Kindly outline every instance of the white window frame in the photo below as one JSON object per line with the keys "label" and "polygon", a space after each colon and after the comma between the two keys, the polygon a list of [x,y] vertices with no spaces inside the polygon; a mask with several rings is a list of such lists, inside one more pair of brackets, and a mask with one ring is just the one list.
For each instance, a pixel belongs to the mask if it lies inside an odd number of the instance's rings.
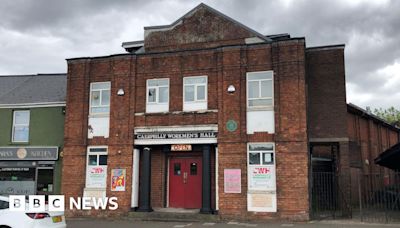
{"label": "white window frame", "polygon": [[[183,102],[186,103],[194,103],[203,102],[207,102],[208,98],[208,77],[206,76],[189,76],[183,78]],[[185,87],[187,86],[194,86],[194,101],[186,101],[185,91]],[[197,96],[197,90],[199,86],[205,86],[205,96],[203,100],[199,100]],[[203,83],[191,83],[185,84],[185,79],[191,79],[191,78],[195,79],[196,78],[205,78],[205,82]]]}
{"label": "white window frame", "polygon": [[[99,161],[99,156],[102,155],[107,155],[108,157],[108,148],[104,146],[95,147],[91,146],[93,147],[89,147],[87,153],[87,163],[89,160],[89,156],[92,155],[96,155],[97,157],[97,159],[96,166],[100,166]],[[98,149],[98,148],[102,149],[106,149],[106,151],[96,152],[98,151],[93,152],[89,150],[92,149]],[[88,166],[89,166],[88,162],[87,165]]]}
{"label": "white window frame", "polygon": [[[268,70],[270,71],[261,71],[247,72],[246,75],[246,96],[247,108],[253,110],[273,110],[274,104],[274,74],[272,70]],[[249,98],[249,82],[252,81],[258,81],[259,83],[259,97],[257,98]],[[272,97],[262,97],[261,94],[262,94],[261,87],[261,82],[263,81],[272,81],[272,86],[271,90]],[[259,100],[261,99],[271,99],[271,105],[261,106],[250,106],[249,104],[249,100]],[[265,73],[269,74],[270,72],[271,76],[271,79],[255,79],[249,80],[249,75],[252,74],[265,74]]]}
{"label": "white window frame", "polygon": [[[159,78],[155,79],[148,79],[146,82],[146,103],[149,104],[164,104],[168,103],[169,105],[169,100],[170,86],[170,82],[169,78]],[[159,90],[162,87],[167,87],[168,89],[168,101],[166,102],[159,102],[160,95]],[[168,84],[167,86],[149,86],[149,81],[156,81],[159,80],[167,80]],[[154,102],[150,102],[149,99],[149,90],[154,88],[155,90],[156,88],[156,101]]]}
{"label": "white window frame", "polygon": [[[170,93],[170,79],[168,78],[155,78],[153,79],[147,79],[146,82],[146,112],[150,113],[161,112],[167,112],[169,111]],[[159,102],[160,98],[160,88],[163,88],[161,87],[165,87],[168,89],[168,93],[167,102]],[[167,80],[167,85],[157,86],[149,86],[149,82],[152,81],[156,81],[158,80]],[[151,89],[155,89],[156,91],[156,97],[155,101],[150,102],[149,99],[149,90]]]}
{"label": "white window frame", "polygon": [[[277,212],[277,207],[276,176],[276,144],[273,142],[252,142],[247,144],[247,184],[248,182],[247,191],[247,210],[255,212]],[[273,178],[272,186],[261,186],[257,187],[253,186],[251,188],[252,175],[254,170],[253,168],[269,169],[273,172],[271,177],[269,178]],[[255,207],[252,203],[252,196],[259,195],[262,197],[269,195],[272,201],[272,205],[264,207]],[[260,164],[256,164],[250,165],[250,161],[249,156],[250,153],[260,153]],[[255,145],[268,145],[272,145],[272,150],[258,150],[250,151],[250,146]],[[262,164],[263,156],[264,153],[272,153],[272,163],[266,164]]]}
{"label": "white window frame", "polygon": [[[271,142],[252,142],[247,144],[247,160],[248,186],[248,190],[249,192],[258,191],[265,191],[265,189],[255,188],[250,188],[250,182],[251,168],[256,167],[262,167],[269,166],[273,166],[276,171],[276,154],[275,143]],[[267,145],[265,144],[270,144],[274,147],[273,148],[272,150],[264,150],[254,151],[250,151],[250,145]],[[249,154],[251,153],[259,153],[260,155],[260,164],[250,164]],[[273,162],[273,164],[262,164],[263,156],[264,153],[272,153],[273,157],[272,156]]]}
{"label": "white window frame", "polygon": [[[88,188],[99,188],[99,187],[88,186],[88,175],[87,177],[89,166],[105,166],[106,170],[106,176],[104,186],[105,189],[107,186],[107,174],[108,158],[109,160],[108,153],[108,146],[89,146],[91,147],[87,147],[86,160],[86,166],[85,183],[85,187]],[[97,157],[97,165],[89,165],[89,156],[91,155],[96,155]],[[100,165],[99,163],[99,159],[100,155],[107,155],[107,164],[105,165]],[[92,152],[91,149],[100,149],[105,149],[105,151],[96,152]]]}
{"label": "white window frame", "polygon": [[[14,110],[13,113],[13,121],[12,130],[11,141],[14,143],[24,143],[29,142],[30,130],[30,110]],[[18,141],[14,139],[15,133],[15,127],[17,127],[18,126],[27,126],[28,128],[28,139],[25,141]],[[28,117],[28,124],[16,124],[16,119],[15,114],[18,112],[27,112],[29,114]]]}
{"label": "white window frame", "polygon": [[[247,148],[247,163],[248,167],[251,166],[257,166],[270,165],[268,164],[262,164],[262,160],[263,153],[273,153],[273,161],[275,165],[275,143],[271,142],[250,142],[252,143],[248,143]],[[267,145],[265,144],[270,144],[274,147],[273,148],[272,150],[264,150],[250,151],[250,146],[253,145]],[[250,164],[249,155],[251,153],[260,153],[260,163],[258,164]]]}
{"label": "white window frame", "polygon": [[[110,111],[111,97],[111,83],[110,81],[107,81],[103,82],[94,82],[90,83],[90,87],[89,106],[89,112],[90,116],[109,115]],[[109,90],[110,92],[109,104],[107,105],[102,105],[102,92]],[[99,101],[99,105],[93,106],[92,103],[92,95],[94,91],[99,91],[100,93]],[[93,85],[98,84],[106,84],[106,82],[109,86],[109,88],[107,89],[93,89]],[[109,112],[92,112],[92,108],[105,108],[103,107],[108,107]]]}

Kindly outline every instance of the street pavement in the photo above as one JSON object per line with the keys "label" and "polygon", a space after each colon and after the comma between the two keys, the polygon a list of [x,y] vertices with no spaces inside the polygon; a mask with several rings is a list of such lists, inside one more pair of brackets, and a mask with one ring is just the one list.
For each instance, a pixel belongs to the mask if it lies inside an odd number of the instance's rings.
{"label": "street pavement", "polygon": [[133,227],[142,228],[239,228],[254,227],[259,228],[263,227],[268,228],[317,228],[357,228],[364,227],[369,228],[396,227],[400,227],[400,224],[374,224],[340,221],[306,222],[308,223],[262,223],[240,222],[221,222],[217,223],[205,222],[170,222],[148,221],[138,221],[123,219],[118,220],[102,219],[69,219],[67,222],[67,228],[85,228],[89,227],[94,228],[135,228]]}

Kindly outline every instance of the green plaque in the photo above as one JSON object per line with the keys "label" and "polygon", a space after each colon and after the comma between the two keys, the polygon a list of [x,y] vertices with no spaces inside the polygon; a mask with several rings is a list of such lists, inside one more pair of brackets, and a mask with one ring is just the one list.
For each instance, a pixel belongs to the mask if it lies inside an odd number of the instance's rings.
{"label": "green plaque", "polygon": [[236,130],[237,129],[237,125],[236,121],[232,120],[228,120],[226,124],[226,127],[228,131],[232,132]]}

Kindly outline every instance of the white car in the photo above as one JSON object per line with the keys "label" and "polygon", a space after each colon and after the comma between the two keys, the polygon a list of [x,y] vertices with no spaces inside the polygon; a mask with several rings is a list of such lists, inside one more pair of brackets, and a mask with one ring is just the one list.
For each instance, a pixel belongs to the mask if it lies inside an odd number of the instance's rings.
{"label": "white car", "polygon": [[0,196],[0,228],[66,228],[65,216],[63,212],[52,212],[34,213],[30,213],[15,211],[9,211],[9,198],[6,196]]}

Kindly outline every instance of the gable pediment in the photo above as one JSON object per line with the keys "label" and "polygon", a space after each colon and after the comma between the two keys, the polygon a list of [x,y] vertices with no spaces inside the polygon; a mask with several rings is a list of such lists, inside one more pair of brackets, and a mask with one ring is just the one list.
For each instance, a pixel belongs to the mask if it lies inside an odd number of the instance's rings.
{"label": "gable pediment", "polygon": [[244,44],[247,39],[259,39],[257,40],[268,42],[268,39],[262,35],[221,13],[204,4],[201,4],[170,25],[147,27],[145,29],[145,37],[144,44],[146,51],[167,51],[183,49],[201,48],[205,48],[225,45]]}

